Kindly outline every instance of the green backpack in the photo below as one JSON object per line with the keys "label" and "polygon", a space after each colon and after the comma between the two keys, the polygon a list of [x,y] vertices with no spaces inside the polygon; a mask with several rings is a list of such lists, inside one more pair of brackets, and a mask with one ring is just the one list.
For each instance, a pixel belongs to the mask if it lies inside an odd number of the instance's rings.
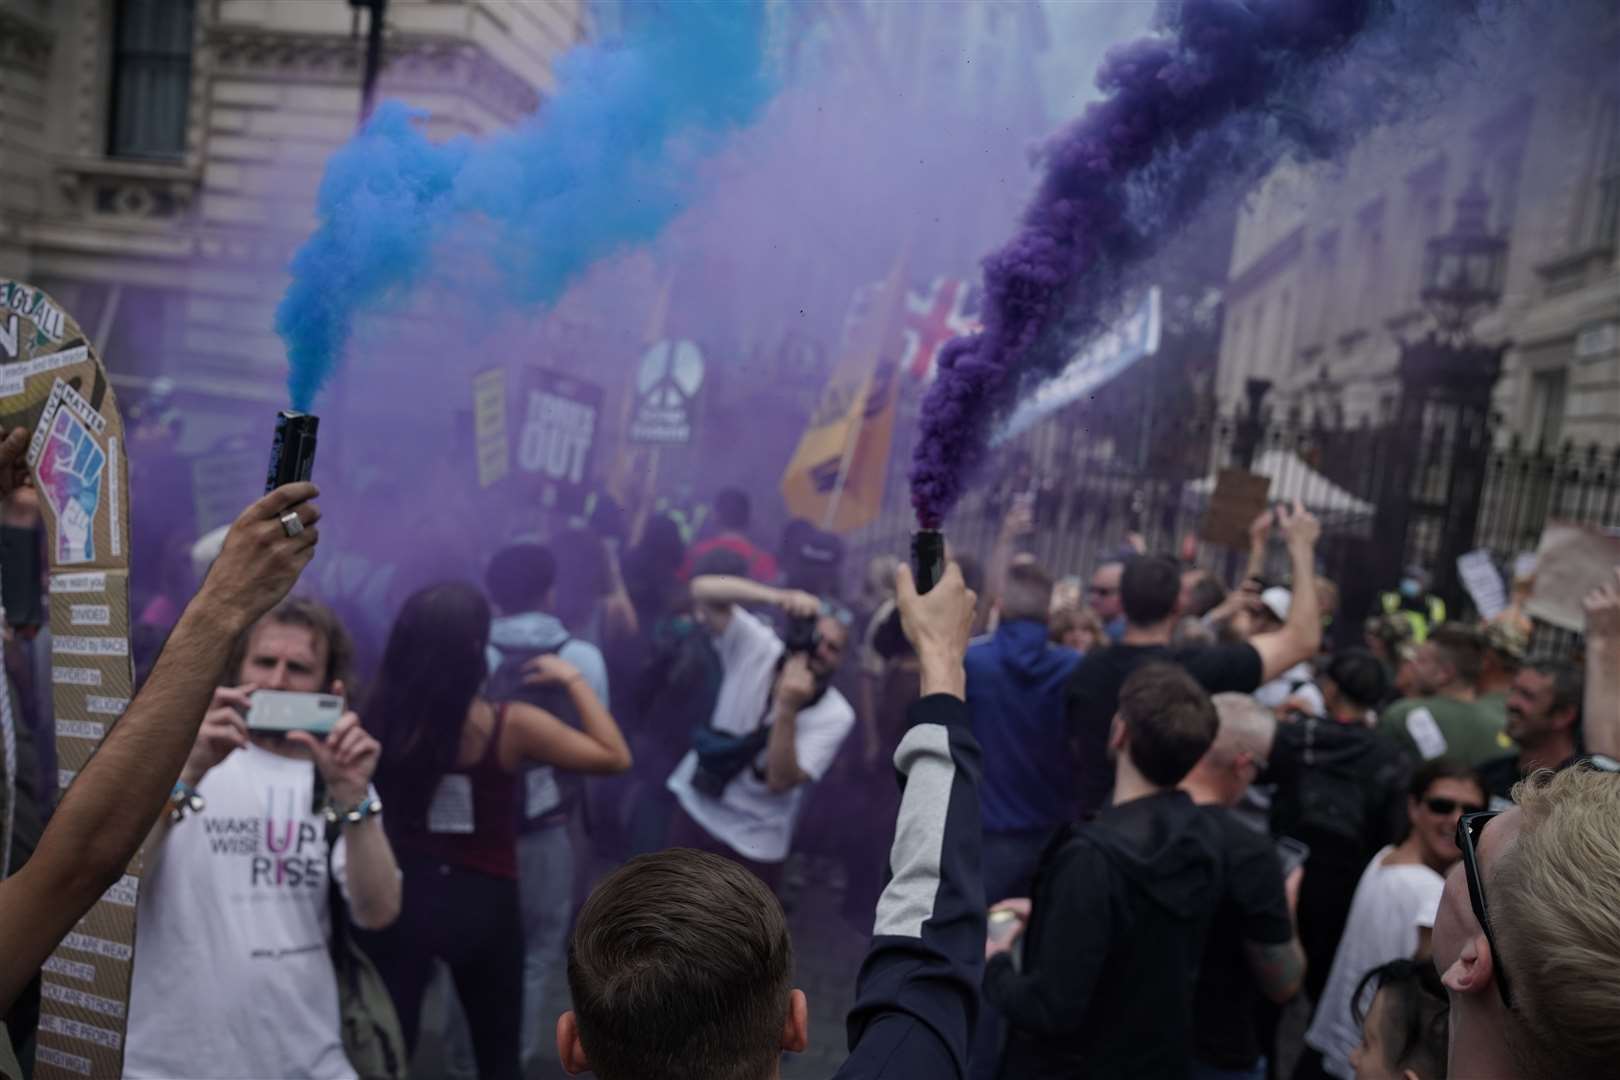
{"label": "green backpack", "polygon": [[346,1057],[361,1080],[404,1080],[408,1072],[408,1057],[401,1027],[390,994],[377,969],[355,941],[349,929],[347,913],[331,871],[330,857],[340,826],[327,825],[329,901],[331,929],[331,953],[338,986],[342,1043]]}

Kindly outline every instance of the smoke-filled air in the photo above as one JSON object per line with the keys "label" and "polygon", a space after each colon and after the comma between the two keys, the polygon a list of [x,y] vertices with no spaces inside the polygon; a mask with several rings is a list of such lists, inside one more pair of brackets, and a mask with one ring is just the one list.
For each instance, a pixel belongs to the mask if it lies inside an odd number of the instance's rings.
{"label": "smoke-filled air", "polygon": [[496,136],[433,142],[419,128],[424,112],[386,100],[356,137],[329,159],[319,193],[320,226],[291,264],[293,279],[275,317],[287,348],[292,406],[307,410],[344,355],[355,313],[407,300],[457,226],[487,228],[487,257],[498,270],[495,286],[516,302],[543,309],[596,260],[653,239],[691,200],[695,165],[725,134],[755,119],[772,91],[764,63],[764,6],[757,0],[687,0],[681,3],[635,5],[624,38],[608,45],[578,45],[556,62],[557,87],[536,114]]}
{"label": "smoke-filled air", "polygon": [[1620,0],[0,0],[0,953],[0,1076],[775,1080],[1620,1076],[1620,105]]}
{"label": "smoke-filled air", "polygon": [[1034,385],[1067,364],[1073,340],[1101,330],[1141,262],[1159,250],[1213,193],[1241,179],[1258,178],[1287,154],[1310,158],[1332,154],[1372,126],[1397,116],[1439,72],[1480,8],[1474,0],[1308,0],[1243,3],[1233,0],[1191,0],[1168,7],[1162,32],[1112,49],[1095,79],[1105,96],[1043,147],[1040,187],[1011,240],[984,260],[986,305],[982,332],[952,342],[940,357],[940,376],[925,402],[911,474],[913,507],[922,526],[937,527],[956,503],[986,448],[993,421]]}

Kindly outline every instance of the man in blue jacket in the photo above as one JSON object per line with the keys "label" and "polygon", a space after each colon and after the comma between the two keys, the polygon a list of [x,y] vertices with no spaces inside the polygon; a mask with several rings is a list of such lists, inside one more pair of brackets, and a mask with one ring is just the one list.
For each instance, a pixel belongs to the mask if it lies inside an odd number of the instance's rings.
{"label": "man in blue jacket", "polygon": [[[793,948],[781,906],[759,879],[731,861],[682,848],[632,859],[602,883],[580,913],[571,944],[568,975],[574,1008],[558,1021],[559,1058],[570,1075],[592,1070],[599,1080],[777,1080],[783,1051],[803,1051],[809,1042],[804,992],[792,988]],[[936,588],[920,598],[905,567],[896,581],[904,629],[920,660],[922,693],[894,759],[904,787],[890,859],[892,876],[877,906],[873,940],[860,972],[848,1027],[850,1055],[832,1080],[959,1080],[966,1075],[967,1048],[983,966],[986,920],[979,870],[979,752],[967,722],[962,661],[977,601],[954,564]]]}
{"label": "man in blue jacket", "polygon": [[[1039,859],[1055,832],[1074,818],[1077,769],[1066,709],[1067,685],[1082,656],[1077,651],[1050,643],[1047,627],[1054,581],[1037,563],[1026,561],[1010,566],[1002,592],[1000,625],[992,636],[975,641],[966,652],[967,704],[975,736],[983,749],[983,780],[981,786],[984,894],[989,902],[1031,896]],[[983,1006],[972,1044],[972,1080],[993,1080],[1005,1027],[995,1007]]]}
{"label": "man in blue jacket", "polygon": [[1135,669],[1122,686],[1108,744],[1117,769],[1112,805],[1054,841],[1040,864],[1032,898],[1004,905],[1026,928],[990,942],[984,985],[984,1001],[1006,1018],[1011,1030],[998,1074],[999,1080],[1143,1080],[1189,1076],[1194,1042],[1193,1004],[1208,926],[1223,895],[1226,850],[1219,824],[1176,787],[1207,752],[1218,730],[1218,718],[1207,694],[1183,668],[1152,661]]}
{"label": "man in blue jacket", "polygon": [[1049,643],[1047,623],[1054,581],[1038,564],[1027,562],[1009,567],[1002,599],[1002,621],[993,635],[974,642],[966,652],[967,704],[975,736],[983,750],[984,772],[981,794],[984,836],[983,855],[985,894],[990,901],[1030,896],[1036,865],[1055,830],[1073,820],[1077,771],[1066,718],[1066,686],[1081,657],[1077,651]]}

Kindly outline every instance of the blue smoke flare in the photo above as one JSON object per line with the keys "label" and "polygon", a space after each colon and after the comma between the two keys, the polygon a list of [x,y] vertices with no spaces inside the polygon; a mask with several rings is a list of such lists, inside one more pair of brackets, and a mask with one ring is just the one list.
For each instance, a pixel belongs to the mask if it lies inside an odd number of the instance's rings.
{"label": "blue smoke flare", "polygon": [[403,297],[427,274],[439,244],[456,223],[486,223],[488,257],[511,300],[535,306],[551,303],[595,261],[654,238],[692,199],[693,166],[728,133],[757,117],[774,90],[764,65],[765,25],[762,0],[686,0],[633,5],[622,43],[579,45],[556,62],[557,89],[534,115],[494,137],[431,143],[415,124],[425,114],[394,101],[383,102],[363,130],[329,159],[318,195],[319,227],[293,258],[291,282],[274,320],[288,350],[290,396],[294,408],[307,409],[342,358],[356,314]]}

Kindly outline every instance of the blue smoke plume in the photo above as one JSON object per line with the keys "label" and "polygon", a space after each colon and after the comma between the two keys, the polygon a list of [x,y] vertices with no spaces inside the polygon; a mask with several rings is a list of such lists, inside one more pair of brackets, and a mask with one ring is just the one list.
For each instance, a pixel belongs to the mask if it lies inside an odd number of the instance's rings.
{"label": "blue smoke plume", "polygon": [[415,126],[422,113],[394,101],[383,102],[360,133],[329,159],[318,195],[319,226],[292,260],[292,281],[276,312],[276,328],[288,347],[290,401],[306,410],[342,358],[355,314],[403,297],[423,278],[450,227],[485,222],[489,257],[510,300],[531,305],[550,304],[596,260],[653,239],[683,209],[692,195],[693,165],[728,132],[754,120],[773,91],[764,66],[765,24],[762,0],[685,0],[631,5],[624,40],[611,47],[593,43],[576,47],[556,63],[557,90],[533,116],[494,137],[431,143]]}

